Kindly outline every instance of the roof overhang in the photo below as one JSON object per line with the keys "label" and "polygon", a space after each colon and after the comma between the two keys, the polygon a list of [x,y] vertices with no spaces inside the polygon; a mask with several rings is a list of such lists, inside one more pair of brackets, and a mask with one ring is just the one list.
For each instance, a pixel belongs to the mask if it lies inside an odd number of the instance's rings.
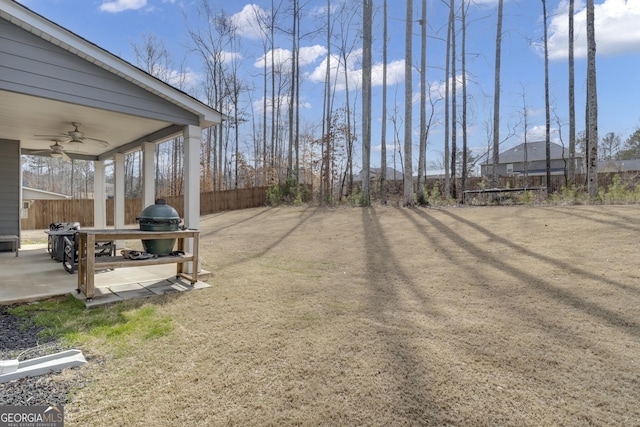
{"label": "roof overhang", "polygon": [[128,81],[197,115],[200,119],[200,127],[207,128],[220,123],[223,119],[223,115],[217,111],[187,94],[160,80],[72,32],[58,25],[25,7],[11,0],[2,0],[2,7],[0,11],[0,17],[49,42]]}

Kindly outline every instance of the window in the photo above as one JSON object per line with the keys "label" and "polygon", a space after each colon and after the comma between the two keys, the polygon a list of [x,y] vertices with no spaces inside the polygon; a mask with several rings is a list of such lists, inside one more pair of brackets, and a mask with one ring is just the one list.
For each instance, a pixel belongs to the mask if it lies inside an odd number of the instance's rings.
{"label": "window", "polygon": [[513,175],[513,164],[507,164],[507,174],[511,175],[512,173]]}

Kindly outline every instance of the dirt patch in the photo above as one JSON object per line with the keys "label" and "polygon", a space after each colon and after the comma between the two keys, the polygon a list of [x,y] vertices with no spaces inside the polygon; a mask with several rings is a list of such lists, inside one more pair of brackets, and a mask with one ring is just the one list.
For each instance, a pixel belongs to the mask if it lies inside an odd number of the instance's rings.
{"label": "dirt patch", "polygon": [[519,207],[440,209],[337,209],[301,208],[251,209],[208,216],[201,220],[203,268],[213,271],[212,288],[163,299],[157,311],[173,318],[174,332],[167,337],[141,342],[125,356],[109,360],[66,409],[68,425],[502,425],[525,426],[556,425],[640,425],[640,274],[638,270],[640,206],[579,207]]}

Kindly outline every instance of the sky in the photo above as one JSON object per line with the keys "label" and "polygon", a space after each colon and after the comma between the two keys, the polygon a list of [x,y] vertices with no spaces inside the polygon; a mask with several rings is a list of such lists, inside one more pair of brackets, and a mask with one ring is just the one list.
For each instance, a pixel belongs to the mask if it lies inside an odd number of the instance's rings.
{"label": "sky", "polygon": [[[204,76],[201,58],[194,51],[189,32],[206,24],[198,14],[202,0],[19,0],[27,7],[131,63],[136,63],[133,45],[141,46],[145,37],[152,35],[163,42],[174,61],[175,69],[168,70],[170,75],[182,77],[187,91],[197,97]],[[543,34],[542,2],[535,0],[504,0],[501,87],[501,151],[523,142],[525,132],[523,120],[526,111],[528,141],[544,140],[545,126]],[[612,131],[624,140],[640,126],[640,0],[595,0],[599,126],[600,137]],[[477,156],[487,150],[492,116],[497,6],[498,0],[475,0],[469,7],[467,18],[467,83],[469,95],[469,147]],[[253,2],[208,0],[215,13],[224,12],[237,26],[238,48],[225,53],[237,59],[241,73],[253,90],[242,101],[242,111],[253,111],[259,118],[262,105],[262,71],[264,56],[263,46],[255,22],[256,12],[269,14],[272,0],[257,0]],[[322,91],[328,50],[325,32],[313,32],[326,22],[327,0],[307,0],[303,6],[302,30],[308,34],[301,43],[301,116],[307,129],[320,123],[323,107]],[[430,170],[438,170],[442,164],[444,141],[443,113],[445,42],[448,7],[443,0],[427,0],[427,81],[435,107],[429,134],[427,158]],[[568,79],[567,52],[568,0],[547,0],[550,91],[552,114],[552,140],[568,145]],[[404,134],[404,83],[406,2],[389,0],[389,35],[387,109],[388,165],[400,169],[400,158],[393,157],[394,135],[400,148]],[[352,105],[361,81],[361,46],[359,41],[361,2],[350,0],[331,0],[335,31],[352,39],[347,71]],[[380,165],[380,146],[382,78],[382,0],[374,0],[373,84],[372,167]],[[577,131],[583,130],[586,80],[586,13],[584,0],[575,0],[575,50]],[[413,0],[413,91],[414,167],[418,158],[420,33],[421,0]],[[276,38],[275,54],[286,64],[292,47],[290,39],[282,35]],[[337,80],[336,105],[344,104],[346,79]],[[251,125],[247,123],[241,144],[248,147]],[[458,97],[463,78],[457,61]],[[279,26],[289,28],[289,21],[282,12]],[[283,9],[291,4],[291,0],[274,0]],[[332,50],[334,55],[341,37],[336,36]],[[463,144],[458,130],[458,146]],[[358,101],[356,114],[362,107]]]}

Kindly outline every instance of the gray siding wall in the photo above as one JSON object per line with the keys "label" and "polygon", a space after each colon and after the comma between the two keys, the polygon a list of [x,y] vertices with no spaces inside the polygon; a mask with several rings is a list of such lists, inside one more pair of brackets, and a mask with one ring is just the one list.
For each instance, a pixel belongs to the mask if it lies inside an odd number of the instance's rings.
{"label": "gray siding wall", "polygon": [[78,104],[160,120],[182,125],[199,125],[198,118],[174,104],[147,91],[107,71],[0,18],[0,89]]}
{"label": "gray siding wall", "polygon": [[[534,161],[528,162],[528,171],[532,174],[542,174],[546,173],[546,160],[542,160],[538,161]],[[551,159],[551,166],[552,174],[557,174],[564,173],[565,162],[561,159]],[[492,172],[492,164],[483,164],[481,167],[481,176],[491,176]],[[507,163],[499,163],[498,168],[498,172],[499,176],[510,176],[511,174],[507,172]],[[524,172],[524,164],[521,162],[513,162],[513,173],[515,174]],[[580,173],[580,168],[576,172]]]}
{"label": "gray siding wall", "polygon": [[[0,235],[10,234],[15,235],[20,235],[20,149],[20,145],[19,141],[7,140],[0,139]],[[0,243],[0,250],[11,250],[11,244]]]}

